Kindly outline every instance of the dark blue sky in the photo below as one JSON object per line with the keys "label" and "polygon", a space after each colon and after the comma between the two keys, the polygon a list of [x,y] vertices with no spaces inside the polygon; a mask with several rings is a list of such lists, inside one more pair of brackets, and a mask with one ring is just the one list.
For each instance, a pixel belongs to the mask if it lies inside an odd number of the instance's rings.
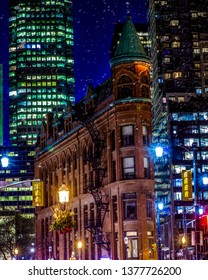
{"label": "dark blue sky", "polygon": [[[109,53],[114,26],[118,22],[124,22],[126,17],[127,9],[126,0],[74,0],[74,29],[75,51],[75,92],[78,100],[85,95],[87,86],[89,80],[92,80],[92,84],[95,86],[106,79],[110,75],[109,62]],[[8,14],[9,0],[0,0],[0,63],[4,63],[4,71],[7,72],[8,66]],[[146,18],[145,0],[133,0],[129,1],[132,18],[134,22],[144,22]],[[6,84],[6,77],[4,81]]]}
{"label": "dark blue sky", "polygon": [[[113,34],[114,26],[116,23],[125,21],[127,13],[127,0],[74,0],[74,40],[75,70],[75,92],[76,102],[86,94],[87,86],[90,80],[94,87],[110,76],[109,58],[111,42]],[[8,20],[9,0],[0,0],[0,63],[3,63],[4,71],[4,109],[6,116],[8,115],[8,36]],[[128,2],[132,18],[135,23],[145,22],[146,18],[146,1],[142,0],[132,0]],[[8,123],[8,118],[6,117],[5,120],[5,131],[7,131]]]}
{"label": "dark blue sky", "polygon": [[[85,95],[88,82],[88,80],[92,80],[92,84],[95,86],[106,79],[110,75],[109,58],[111,42],[113,34],[114,26],[116,23],[125,21],[127,13],[127,9],[126,0],[90,0],[86,1],[82,0],[76,0],[74,3],[74,29],[75,51],[75,83],[76,88],[75,91],[77,96],[76,101],[81,96]],[[138,0],[129,1],[130,5],[130,9],[133,21],[138,23],[141,22],[145,22],[146,18],[146,9],[145,5],[146,1]]]}

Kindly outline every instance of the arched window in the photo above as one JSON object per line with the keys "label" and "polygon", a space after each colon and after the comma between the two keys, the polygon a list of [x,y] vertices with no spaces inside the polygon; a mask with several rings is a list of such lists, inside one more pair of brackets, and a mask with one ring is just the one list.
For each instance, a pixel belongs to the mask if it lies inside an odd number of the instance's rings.
{"label": "arched window", "polygon": [[133,96],[133,88],[132,81],[128,76],[124,75],[123,75],[118,82],[118,98],[121,99],[131,97]]}

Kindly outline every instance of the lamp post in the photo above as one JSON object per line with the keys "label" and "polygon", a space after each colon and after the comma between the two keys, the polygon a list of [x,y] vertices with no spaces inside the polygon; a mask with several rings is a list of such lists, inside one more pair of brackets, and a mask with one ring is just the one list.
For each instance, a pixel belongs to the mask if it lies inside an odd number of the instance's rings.
{"label": "lamp post", "polygon": [[[63,205],[64,209],[64,211],[66,210],[66,206],[69,201],[69,191],[68,187],[64,184],[62,184],[62,185],[59,189],[58,193],[59,197],[59,202]],[[64,246],[63,253],[63,257],[65,260],[67,256],[66,255],[66,239],[64,238],[62,239],[63,243],[63,248]]]}
{"label": "lamp post", "polygon": [[[170,227],[170,232],[169,245],[170,259],[174,259],[175,257],[175,252],[174,233],[174,203],[173,184],[172,165],[172,159],[171,152],[169,152],[167,156],[168,156],[169,169],[170,175],[170,207],[169,205],[170,211],[170,223],[169,221]],[[158,159],[160,159],[163,157],[164,151],[163,147],[158,144],[155,149],[155,154]],[[156,213],[158,214],[158,209],[156,209]],[[158,221],[158,216],[157,219]],[[160,228],[160,225],[159,226]]]}
{"label": "lamp post", "polygon": [[81,240],[80,239],[77,243],[77,248],[78,250],[79,260],[83,259],[81,257],[81,255],[83,245]]}
{"label": "lamp post", "polygon": [[127,261],[128,257],[128,237],[126,236],[124,237],[125,251],[125,258]]}
{"label": "lamp post", "polygon": [[162,211],[164,207],[164,204],[161,202],[159,202],[157,206],[157,222],[158,236],[157,240],[158,250],[158,259],[161,260],[162,258],[161,242],[161,231],[160,216],[160,211]]}
{"label": "lamp post", "polygon": [[59,196],[59,202],[63,204],[64,204],[69,202],[69,190],[65,184],[61,184],[63,185],[60,187],[58,192]]}
{"label": "lamp post", "polygon": [[15,259],[17,260],[18,259],[18,255],[19,251],[18,248],[15,248],[14,252],[15,254]]}

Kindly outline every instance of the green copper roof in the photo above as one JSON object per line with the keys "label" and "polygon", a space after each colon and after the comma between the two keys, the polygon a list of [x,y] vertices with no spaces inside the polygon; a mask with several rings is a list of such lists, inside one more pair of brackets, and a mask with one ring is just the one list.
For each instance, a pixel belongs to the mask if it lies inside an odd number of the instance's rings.
{"label": "green copper roof", "polygon": [[150,58],[146,55],[144,48],[140,40],[134,25],[131,19],[130,15],[128,15],[122,31],[120,39],[115,55],[110,61],[110,65],[111,67],[119,64],[124,63],[135,61],[139,61],[150,62]]}

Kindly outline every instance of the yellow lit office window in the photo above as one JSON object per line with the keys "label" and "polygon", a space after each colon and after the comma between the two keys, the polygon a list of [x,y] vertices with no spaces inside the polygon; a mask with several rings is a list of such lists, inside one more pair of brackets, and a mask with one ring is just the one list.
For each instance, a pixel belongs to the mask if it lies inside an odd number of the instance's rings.
{"label": "yellow lit office window", "polygon": [[171,46],[174,48],[179,48],[180,46],[180,42],[175,41],[173,42],[172,42]]}
{"label": "yellow lit office window", "polygon": [[179,24],[179,20],[171,20],[170,22],[170,26],[178,26]]}
{"label": "yellow lit office window", "polygon": [[165,73],[164,78],[166,79],[170,79],[171,77],[171,73]]}
{"label": "yellow lit office window", "polygon": [[173,72],[173,78],[181,78],[182,76],[182,72]]}

